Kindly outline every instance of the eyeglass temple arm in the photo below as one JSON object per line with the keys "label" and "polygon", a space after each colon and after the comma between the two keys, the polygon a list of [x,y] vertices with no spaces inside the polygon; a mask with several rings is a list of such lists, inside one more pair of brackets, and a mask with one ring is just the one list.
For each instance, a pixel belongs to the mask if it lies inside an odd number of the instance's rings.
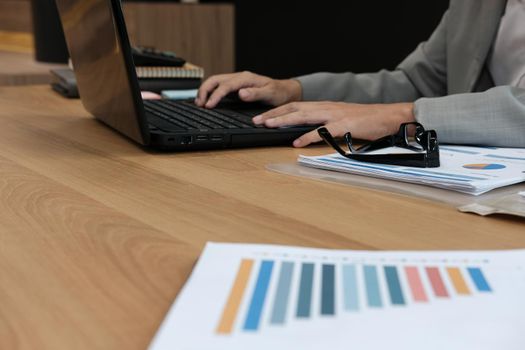
{"label": "eyeglass temple arm", "polygon": [[329,145],[334,148],[337,152],[343,156],[346,156],[347,153],[341,148],[335,140],[327,129],[326,127],[321,127],[317,129],[317,131],[320,137]]}
{"label": "eyeglass temple arm", "polygon": [[[350,153],[360,153],[373,150],[387,147],[392,146],[393,140],[393,135],[386,136],[374,141],[369,144],[366,144],[356,149],[353,146],[352,137],[350,132],[347,132],[344,136],[345,141],[349,147]],[[330,133],[325,127],[321,127],[317,129],[318,133],[323,140],[329,145],[333,147],[340,155],[346,156],[348,153],[343,150],[336,141]]]}

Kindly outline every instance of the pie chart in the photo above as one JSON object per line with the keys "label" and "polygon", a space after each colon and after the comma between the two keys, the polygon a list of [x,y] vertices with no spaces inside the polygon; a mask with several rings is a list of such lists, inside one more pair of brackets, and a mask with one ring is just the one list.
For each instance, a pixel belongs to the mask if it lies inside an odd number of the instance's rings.
{"label": "pie chart", "polygon": [[482,163],[478,164],[469,164],[463,165],[464,168],[478,170],[497,170],[506,168],[506,166],[501,164],[491,163]]}

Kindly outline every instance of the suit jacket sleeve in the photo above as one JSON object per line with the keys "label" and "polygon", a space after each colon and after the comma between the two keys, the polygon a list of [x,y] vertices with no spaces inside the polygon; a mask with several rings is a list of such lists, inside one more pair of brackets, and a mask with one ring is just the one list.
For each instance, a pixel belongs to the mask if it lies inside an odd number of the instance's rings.
{"label": "suit jacket sleeve", "polygon": [[332,100],[359,103],[388,103],[416,101],[414,112],[416,120],[420,122],[428,129],[435,129],[438,134],[438,139],[443,143],[474,144],[507,147],[525,147],[525,90],[508,86],[501,86],[477,93],[466,93],[447,96],[447,36],[449,9],[428,41],[422,43],[393,71],[382,71],[375,73],[356,74],[350,73],[318,73],[297,78],[303,87],[303,100]]}
{"label": "suit jacket sleeve", "polygon": [[507,147],[525,147],[525,89],[516,88],[508,86],[498,86],[484,92],[459,94],[436,98],[422,98],[416,101],[414,112],[417,120],[428,129],[436,129],[438,136],[438,140],[442,143],[471,144]]}

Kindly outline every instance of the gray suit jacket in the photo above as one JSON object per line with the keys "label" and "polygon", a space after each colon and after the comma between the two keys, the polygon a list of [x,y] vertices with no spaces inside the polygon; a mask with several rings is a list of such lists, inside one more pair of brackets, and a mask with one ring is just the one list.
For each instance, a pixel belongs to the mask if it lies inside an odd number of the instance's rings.
{"label": "gray suit jacket", "polygon": [[485,64],[497,32],[501,18],[505,10],[506,0],[451,0],[451,4],[437,28],[428,40],[422,43],[393,71],[384,70],[376,73],[355,74],[351,73],[318,73],[297,78],[303,86],[303,100],[331,100],[362,103],[374,103],[415,102],[414,117],[428,129],[436,129],[441,143],[475,144],[510,147],[525,147],[525,90],[508,86],[495,86]]}

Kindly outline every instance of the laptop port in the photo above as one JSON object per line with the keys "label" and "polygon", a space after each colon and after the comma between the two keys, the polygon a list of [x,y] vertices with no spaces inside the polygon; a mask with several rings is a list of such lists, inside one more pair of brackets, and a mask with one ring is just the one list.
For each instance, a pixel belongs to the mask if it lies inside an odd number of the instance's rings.
{"label": "laptop port", "polygon": [[224,138],[220,135],[212,135],[211,137],[211,141],[222,141],[223,139]]}
{"label": "laptop port", "polygon": [[197,135],[196,138],[196,142],[198,142],[207,141],[208,139],[208,135]]}
{"label": "laptop port", "polygon": [[180,143],[182,145],[187,145],[192,144],[193,140],[192,136],[182,136]]}

